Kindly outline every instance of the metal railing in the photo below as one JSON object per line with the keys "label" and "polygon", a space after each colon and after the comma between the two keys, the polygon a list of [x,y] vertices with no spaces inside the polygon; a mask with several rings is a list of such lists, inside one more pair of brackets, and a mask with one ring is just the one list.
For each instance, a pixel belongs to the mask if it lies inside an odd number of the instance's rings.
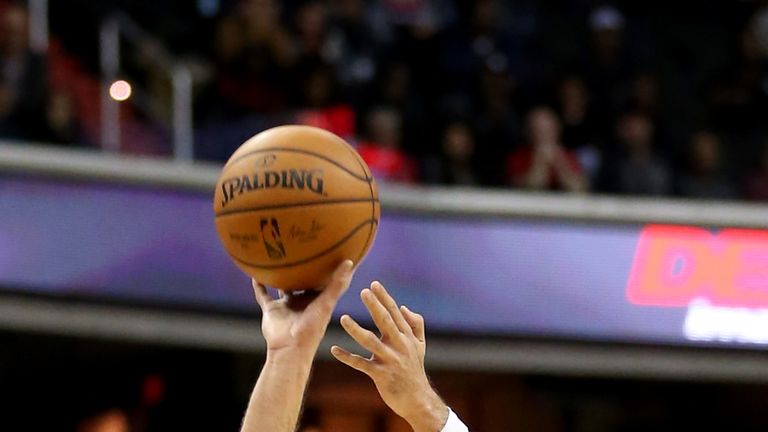
{"label": "metal railing", "polygon": [[102,147],[111,152],[118,152],[121,147],[121,127],[119,102],[110,97],[110,85],[120,76],[121,54],[121,42],[125,42],[138,46],[149,43],[156,49],[146,51],[147,58],[167,74],[172,86],[171,108],[172,151],[175,161],[192,162],[194,155],[193,144],[193,114],[192,101],[193,84],[191,69],[166,51],[160,42],[124,13],[118,13],[109,17],[102,22],[99,35],[101,80],[101,135]]}
{"label": "metal railing", "polygon": [[[594,195],[577,195],[558,193],[544,193],[490,189],[380,184],[382,204],[387,208],[411,212],[490,217],[544,218],[554,220],[615,223],[655,223],[688,224],[703,226],[768,228],[768,205],[734,201],[722,201]],[[118,156],[82,150],[78,151],[43,146],[15,145],[10,142],[0,140],[0,172],[16,172],[49,175],[57,177],[104,181],[126,184],[144,184],[211,193],[221,170],[221,164],[201,162],[182,164],[149,158]]]}

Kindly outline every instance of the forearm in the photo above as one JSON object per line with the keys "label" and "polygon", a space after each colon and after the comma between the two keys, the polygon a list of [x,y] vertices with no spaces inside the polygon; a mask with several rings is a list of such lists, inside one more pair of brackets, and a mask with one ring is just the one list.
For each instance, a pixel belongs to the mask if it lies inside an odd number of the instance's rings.
{"label": "forearm", "polygon": [[243,422],[241,432],[295,432],[303,401],[304,394],[311,370],[312,356],[288,352],[269,354],[254,389]]}
{"label": "forearm", "polygon": [[568,176],[561,177],[561,181],[565,190],[571,192],[585,192],[587,189],[587,185],[582,177],[570,175]]}
{"label": "forearm", "polygon": [[549,172],[549,166],[543,163],[535,162],[531,168],[522,178],[521,185],[527,188],[534,189],[543,189],[547,187]]}
{"label": "forearm", "polygon": [[554,165],[556,174],[560,182],[567,191],[576,192],[584,192],[587,188],[586,180],[580,173],[571,168],[567,162],[563,160],[558,160],[559,162]]}

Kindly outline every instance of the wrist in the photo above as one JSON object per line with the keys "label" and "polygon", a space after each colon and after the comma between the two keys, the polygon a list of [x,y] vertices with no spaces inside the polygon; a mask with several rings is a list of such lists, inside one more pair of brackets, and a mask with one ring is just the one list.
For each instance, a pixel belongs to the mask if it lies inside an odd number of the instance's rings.
{"label": "wrist", "polygon": [[416,399],[416,403],[412,404],[413,409],[405,418],[415,432],[440,432],[448,420],[449,410],[447,406],[430,386],[429,390]]}
{"label": "wrist", "polygon": [[306,369],[311,368],[315,353],[310,351],[296,348],[291,348],[269,349],[268,347],[265,364],[268,365],[284,366],[289,365],[292,367],[306,366]]}

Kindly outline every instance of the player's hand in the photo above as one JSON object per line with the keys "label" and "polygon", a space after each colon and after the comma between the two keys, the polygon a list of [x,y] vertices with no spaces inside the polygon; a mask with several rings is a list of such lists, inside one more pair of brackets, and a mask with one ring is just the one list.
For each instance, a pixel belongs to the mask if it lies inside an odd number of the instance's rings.
{"label": "player's hand", "polygon": [[338,300],[348,288],[353,274],[353,263],[348,260],[343,262],[337,267],[330,281],[322,291],[306,291],[300,294],[286,293],[281,293],[279,299],[274,299],[267,291],[265,286],[253,279],[253,286],[256,299],[262,310],[262,332],[267,343],[268,357],[277,353],[289,352],[291,356],[299,355],[312,359],[324,335],[334,309]]}
{"label": "player's hand", "polygon": [[378,337],[372,332],[363,328],[348,315],[341,316],[341,324],[347,333],[363,348],[373,354],[369,359],[349,352],[338,346],[331,347],[331,354],[343,363],[368,375],[374,382],[385,403],[397,414],[410,423],[415,432],[441,430],[448,417],[448,409],[430,385],[424,366],[426,346],[424,320],[422,316],[411,311],[404,306],[398,307],[395,301],[380,283],[374,281],[369,288],[362,290],[361,297],[382,337]]}

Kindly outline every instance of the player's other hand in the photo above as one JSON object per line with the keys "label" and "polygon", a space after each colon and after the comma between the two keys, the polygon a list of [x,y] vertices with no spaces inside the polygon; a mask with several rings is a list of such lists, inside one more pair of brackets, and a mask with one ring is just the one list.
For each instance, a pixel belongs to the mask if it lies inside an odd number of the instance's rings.
{"label": "player's other hand", "polygon": [[268,292],[265,286],[254,280],[252,281],[256,299],[262,311],[262,331],[267,344],[267,357],[284,354],[303,360],[312,360],[325,333],[333,311],[339,299],[348,288],[354,272],[352,261],[346,260],[337,267],[329,283],[321,291],[306,291],[298,294],[292,293],[280,293],[279,299],[274,299]]}
{"label": "player's other hand", "polygon": [[341,317],[341,324],[347,333],[363,348],[373,354],[368,359],[336,346],[331,347],[331,354],[343,363],[368,375],[374,382],[385,403],[397,414],[409,422],[415,432],[428,431],[432,432],[441,430],[448,417],[448,408],[432,388],[429,382],[424,366],[426,347],[424,320],[422,316],[411,311],[404,306],[398,307],[395,301],[380,283],[374,281],[369,288],[362,290],[361,297],[382,337],[377,337],[374,333],[362,327],[349,316],[345,315]]}

